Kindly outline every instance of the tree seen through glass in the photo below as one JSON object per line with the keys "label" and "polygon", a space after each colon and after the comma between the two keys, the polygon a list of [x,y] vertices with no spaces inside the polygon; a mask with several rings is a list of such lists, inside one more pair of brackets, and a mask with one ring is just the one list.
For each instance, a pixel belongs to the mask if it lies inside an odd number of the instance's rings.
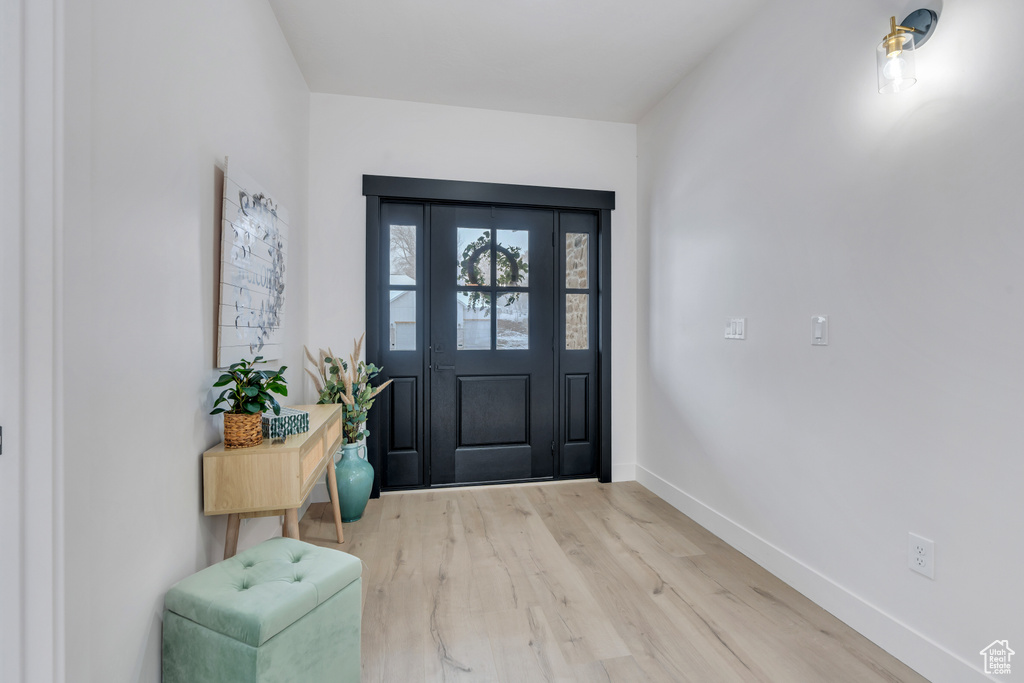
{"label": "tree seen through glass", "polygon": [[390,246],[390,284],[414,284],[416,280],[416,226],[398,225],[391,225],[389,238]]}

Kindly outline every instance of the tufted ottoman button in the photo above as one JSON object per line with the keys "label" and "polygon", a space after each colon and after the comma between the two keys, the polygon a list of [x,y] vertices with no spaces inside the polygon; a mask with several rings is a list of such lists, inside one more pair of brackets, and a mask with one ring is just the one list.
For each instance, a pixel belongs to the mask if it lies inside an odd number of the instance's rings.
{"label": "tufted ottoman button", "polygon": [[[312,683],[360,681],[361,561],[343,552],[316,547],[290,538],[275,538],[201,571],[172,587],[165,599],[163,634],[163,683],[268,683],[285,679]],[[273,589],[282,582],[299,584],[288,590]],[[294,565],[303,563],[301,575]],[[248,590],[267,583],[261,590]]]}

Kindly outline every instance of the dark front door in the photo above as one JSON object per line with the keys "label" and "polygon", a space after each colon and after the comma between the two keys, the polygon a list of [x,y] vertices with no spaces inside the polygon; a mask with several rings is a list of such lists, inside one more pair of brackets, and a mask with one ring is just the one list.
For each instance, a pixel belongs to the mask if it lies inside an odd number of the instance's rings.
{"label": "dark front door", "polygon": [[553,265],[555,214],[552,210],[434,205],[430,207],[430,320],[429,363],[430,485],[551,478],[555,472],[554,272]]}
{"label": "dark front door", "polygon": [[366,359],[384,368],[378,381],[393,380],[369,414],[368,454],[378,478],[374,491],[481,483],[598,476],[602,481],[610,481],[610,255],[608,249],[613,192],[364,176],[364,193],[367,197]]}

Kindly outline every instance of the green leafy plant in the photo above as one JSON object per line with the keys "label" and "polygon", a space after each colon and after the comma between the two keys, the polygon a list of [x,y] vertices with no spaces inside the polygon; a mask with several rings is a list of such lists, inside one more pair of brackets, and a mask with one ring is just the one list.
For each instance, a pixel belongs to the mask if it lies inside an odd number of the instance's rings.
{"label": "green leafy plant", "polygon": [[310,375],[319,394],[319,404],[343,403],[343,431],[345,443],[353,443],[369,435],[369,431],[364,428],[368,412],[373,405],[377,394],[390,384],[392,380],[375,387],[370,383],[383,369],[359,359],[365,334],[355,341],[354,351],[347,361],[337,356],[330,350],[320,349],[317,359],[305,348],[306,356],[316,369],[316,373],[307,368],[306,372]]}
{"label": "green leafy plant", "polygon": [[[492,250],[492,236],[490,230],[484,230],[480,237],[465,246],[459,261],[460,279],[468,285],[480,286],[488,277]],[[529,265],[523,256],[521,248],[517,246],[509,246],[499,243],[493,246],[497,259],[495,272],[498,286],[520,286],[529,270]],[[490,314],[489,295],[475,291],[470,291],[468,299],[469,309],[474,310],[481,305]],[[505,306],[510,307],[519,299],[520,292],[512,291],[505,293]]]}
{"label": "green leafy plant", "polygon": [[319,349],[319,358],[313,356],[308,348],[304,346],[305,355],[317,372],[306,368],[305,372],[310,376],[318,393],[318,404],[331,404],[342,403],[340,396],[344,391],[344,384],[341,378],[342,373],[347,371],[348,365],[343,359],[336,358],[332,350]]}
{"label": "green leafy plant", "polygon": [[[275,371],[268,371],[257,369],[257,365],[266,363],[261,356],[257,356],[251,362],[244,359],[229,366],[227,371],[219,377],[214,387],[232,386],[222,391],[215,403],[211,415],[222,413],[243,414],[258,414],[266,411],[268,407],[273,410],[275,415],[279,415],[281,408],[278,402],[270,393],[274,393],[284,396],[288,395],[284,373],[286,365]],[[226,403],[228,407],[217,407]]]}

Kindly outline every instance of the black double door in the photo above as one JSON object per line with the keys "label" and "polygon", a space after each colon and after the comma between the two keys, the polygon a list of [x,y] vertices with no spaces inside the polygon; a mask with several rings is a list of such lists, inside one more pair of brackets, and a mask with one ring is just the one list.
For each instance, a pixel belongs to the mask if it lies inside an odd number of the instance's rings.
{"label": "black double door", "polygon": [[597,360],[596,343],[597,291],[589,272],[595,271],[597,218],[594,213],[534,208],[383,201],[380,208],[379,272],[377,281],[389,294],[378,297],[379,315],[367,316],[379,326],[378,360],[393,385],[383,398],[372,447],[379,453],[382,487],[392,489],[589,476],[597,474]]}
{"label": "black double door", "polygon": [[435,206],[431,208],[430,377],[430,481],[432,485],[539,478],[553,476],[554,430],[554,363],[553,248],[554,215],[553,211],[480,207]]}

